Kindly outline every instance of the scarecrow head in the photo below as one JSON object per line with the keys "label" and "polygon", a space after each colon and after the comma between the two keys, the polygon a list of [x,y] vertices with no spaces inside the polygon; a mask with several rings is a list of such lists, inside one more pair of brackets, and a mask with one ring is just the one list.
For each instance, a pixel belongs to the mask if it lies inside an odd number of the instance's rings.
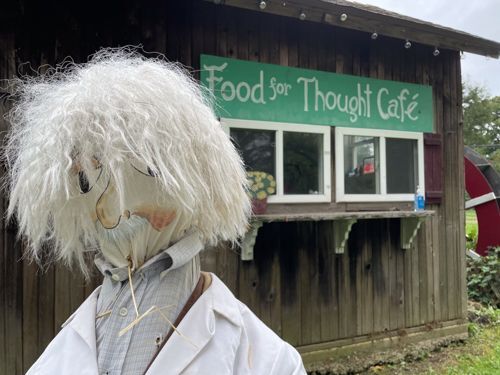
{"label": "scarecrow head", "polygon": [[213,244],[219,240],[235,241],[245,230],[250,207],[245,190],[246,178],[240,157],[220,125],[196,82],[179,66],[160,58],[148,59],[133,51],[121,49],[100,51],[86,64],[64,64],[40,77],[18,80],[14,86],[19,99],[10,114],[11,131],[5,155],[10,168],[8,186],[10,193],[9,215],[17,216],[20,232],[27,237],[32,256],[38,258],[44,242],[49,241],[52,255],[69,263],[76,261],[85,273],[84,251],[100,250],[107,259],[116,266],[126,265],[129,258],[138,266],[162,249],[191,231],[197,231],[204,242]]}

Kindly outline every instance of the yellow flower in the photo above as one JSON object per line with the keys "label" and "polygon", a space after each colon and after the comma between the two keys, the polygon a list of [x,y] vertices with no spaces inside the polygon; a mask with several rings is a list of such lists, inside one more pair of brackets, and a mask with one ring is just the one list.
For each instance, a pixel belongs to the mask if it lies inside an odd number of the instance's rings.
{"label": "yellow flower", "polygon": [[270,184],[271,187],[275,187],[276,186],[276,182],[275,181],[271,181]]}
{"label": "yellow flower", "polygon": [[257,182],[261,182],[262,180],[262,178],[260,177],[256,177],[255,181]]}
{"label": "yellow flower", "polygon": [[263,191],[259,191],[257,194],[257,198],[261,200],[266,198],[267,196],[265,192]]}
{"label": "yellow flower", "polygon": [[257,187],[261,189],[261,188],[265,187],[264,186],[263,182],[259,182],[257,185]]}
{"label": "yellow flower", "polygon": [[275,191],[275,189],[271,187],[267,188],[267,192],[270,194],[273,194]]}
{"label": "yellow flower", "polygon": [[275,178],[271,175],[268,175],[267,178],[271,181],[275,180],[273,179]]}

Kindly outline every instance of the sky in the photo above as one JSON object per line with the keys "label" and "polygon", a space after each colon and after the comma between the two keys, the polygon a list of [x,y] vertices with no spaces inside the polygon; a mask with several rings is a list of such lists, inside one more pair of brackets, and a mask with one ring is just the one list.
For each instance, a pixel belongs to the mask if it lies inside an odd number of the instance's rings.
{"label": "sky", "polygon": [[[350,0],[355,2],[373,5],[387,10],[463,31],[488,39],[500,42],[500,0],[371,0]],[[487,93],[493,96],[500,96],[500,60],[467,53],[464,53],[462,59],[462,78],[465,83],[482,86],[486,89]]]}

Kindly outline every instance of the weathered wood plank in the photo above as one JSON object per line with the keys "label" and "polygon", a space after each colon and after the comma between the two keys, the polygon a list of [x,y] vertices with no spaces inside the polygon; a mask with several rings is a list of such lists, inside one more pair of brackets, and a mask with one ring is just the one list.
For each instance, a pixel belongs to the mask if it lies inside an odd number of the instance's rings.
{"label": "weathered wood plank", "polygon": [[[6,252],[11,250],[6,246],[5,235],[6,228],[5,221],[5,212],[4,207],[5,203],[5,199],[2,193],[0,204],[1,209],[0,216],[0,221],[1,225],[0,232],[0,242],[1,246],[0,251],[0,373],[7,374],[7,366],[6,353],[7,341],[6,328],[7,302],[6,298],[7,288],[6,278],[7,260]],[[2,115],[2,107],[0,101],[0,115]]]}
{"label": "weathered wood plank", "polygon": [[[400,242],[394,234],[400,229],[400,220],[394,219],[389,219],[390,231],[391,235],[392,251],[394,252],[396,260],[396,274],[395,295],[394,302],[396,305],[395,311],[396,317],[396,322],[395,324],[397,328],[401,328],[406,327],[405,310],[407,302],[407,297],[405,294],[405,272],[404,261],[407,251],[400,249]],[[408,250],[413,252],[413,249]]]}
{"label": "weathered wood plank", "polygon": [[[310,253],[312,249],[307,246],[305,241],[301,241],[301,245],[299,249],[298,260],[301,268],[297,276],[300,281],[300,287],[299,285],[300,295],[300,345],[306,345],[313,342],[312,338],[313,328],[318,321],[313,321],[313,306],[314,302],[312,296],[314,285],[310,275],[311,263],[314,263],[314,259]],[[313,234],[313,223],[299,223],[301,236],[308,236],[304,237],[314,241],[311,237]]]}
{"label": "weathered wood plank", "polygon": [[328,341],[338,337],[338,319],[339,315],[337,290],[335,280],[336,280],[335,271],[335,254],[333,250],[333,229],[330,221],[318,222],[318,269],[320,288],[320,307],[321,315],[320,319],[321,333],[321,341]]}
{"label": "weathered wood plank", "polygon": [[59,330],[61,326],[72,313],[70,299],[71,290],[69,287],[71,284],[70,280],[71,278],[71,271],[67,269],[64,265],[55,265],[55,294],[54,299],[55,303],[54,308],[54,319],[55,329]]}
{"label": "weathered wood plank", "polygon": [[[467,317],[467,285],[466,276],[465,231],[465,211],[461,202],[465,202],[465,192],[463,187],[458,190],[457,202],[460,204],[460,209],[458,229],[458,264],[457,262],[459,280],[458,285],[460,295],[459,299],[460,301],[458,313],[461,318]],[[458,52],[453,53],[455,67],[455,85],[456,99],[455,108],[457,115],[456,121],[458,144],[458,159],[462,160],[464,155],[463,132],[462,89],[461,70],[461,58]],[[458,164],[458,181],[465,181],[465,173],[463,163]]]}
{"label": "weathered wood plank", "polygon": [[36,264],[25,261],[22,262],[23,270],[23,275],[22,296],[23,300],[22,313],[22,322],[23,362],[23,371],[26,373],[30,366],[38,357],[40,353],[38,345],[38,327],[39,323],[38,318],[38,297],[39,293],[38,288],[38,268]]}
{"label": "weathered wood plank", "polygon": [[39,348],[45,348],[50,343],[56,332],[54,319],[55,311],[55,276],[54,267],[52,267],[39,276],[39,288],[38,311],[39,330],[38,337],[38,342]]}
{"label": "weathered wood plank", "polygon": [[[419,288],[419,296],[420,300],[419,307],[419,318],[418,325],[432,320],[432,306],[431,302],[432,292],[432,260],[430,255],[432,246],[429,225],[429,221],[426,221],[419,231],[417,240],[418,258],[418,264],[416,268],[418,270]],[[414,65],[415,77],[415,83],[428,84],[428,63],[429,55],[427,49],[418,44],[414,46],[415,50],[415,61],[418,62]]]}
{"label": "weathered wood plank", "polygon": [[446,296],[448,313],[447,318],[450,319],[456,316],[456,251],[457,249],[454,226],[458,224],[453,217],[458,216],[454,190],[457,182],[456,175],[458,166],[458,162],[463,163],[463,160],[458,161],[456,151],[456,132],[452,125],[451,91],[449,91],[451,78],[450,65],[450,56],[447,50],[441,54],[445,68],[443,71],[443,130],[445,134],[443,141],[444,152],[447,157],[446,166],[444,175],[445,179],[444,192],[445,224],[446,247],[444,248],[446,255],[446,270],[445,274]]}
{"label": "weathered wood plank", "polygon": [[269,287],[264,295],[269,304],[270,314],[270,328],[274,330],[280,337],[282,333],[282,306],[281,291],[282,287],[281,282],[282,281],[281,274],[281,264],[279,254],[279,250],[281,246],[281,234],[279,225],[272,226],[272,235],[273,240],[271,244],[272,248],[272,259],[270,263],[270,268],[271,278]]}
{"label": "weathered wood plank", "polygon": [[300,223],[284,223],[280,224],[281,230],[281,242],[280,255],[281,279],[282,320],[282,328],[283,338],[292,345],[298,345],[301,341],[301,312],[300,307],[301,303],[300,282],[300,270],[303,268],[299,262],[299,253],[301,252]]}
{"label": "weathered wood plank", "polygon": [[351,316],[353,321],[355,316],[355,335],[358,336],[363,334],[364,323],[364,313],[367,308],[367,296],[369,295],[369,291],[363,289],[363,280],[365,276],[364,269],[364,254],[366,241],[365,232],[366,227],[364,222],[360,222],[355,228],[356,234],[352,239],[352,247],[349,248],[351,279],[351,285],[354,287],[352,292],[355,305],[353,311],[356,314]]}
{"label": "weathered wood plank", "polygon": [[6,374],[17,374],[22,373],[23,369],[22,357],[23,353],[22,321],[23,315],[23,300],[22,296],[23,286],[22,262],[21,261],[22,251],[20,241],[16,241],[16,228],[11,224],[7,229],[4,245],[5,252],[4,258],[6,267],[5,270],[5,331],[4,335],[5,343],[5,354]]}
{"label": "weathered wood plank", "polygon": [[[402,294],[401,290],[398,290],[398,277],[402,277],[402,273],[398,271],[398,255],[401,251],[397,247],[393,246],[395,242],[393,237],[391,235],[391,220],[384,220],[388,229],[384,234],[385,240],[388,269],[388,278],[389,292],[388,299],[389,303],[388,310],[389,308],[388,323],[389,330],[395,330],[398,326],[398,320],[400,312],[400,299],[402,298]],[[402,286],[402,280],[399,280],[400,286]]]}
{"label": "weathered wood plank", "polygon": [[[448,307],[446,294],[447,292],[447,285],[446,281],[447,265],[446,248],[448,245],[446,241],[445,230],[444,230],[446,223],[445,205],[444,200],[438,213],[438,221],[435,226],[437,237],[438,248],[436,248],[436,263],[437,265],[435,283],[438,287],[438,291],[435,296],[436,300],[436,320],[448,319]],[[432,76],[430,77],[433,90],[434,105],[435,127],[437,133],[444,134],[443,121],[443,58],[434,59],[431,72]],[[449,157],[444,151],[443,146],[443,154]],[[443,158],[444,162],[448,159]]]}
{"label": "weathered wood plank", "polygon": [[386,236],[387,230],[385,226],[385,221],[379,220],[367,224],[367,234],[372,247],[373,271],[374,307],[373,314],[374,328],[374,332],[380,332],[388,329],[389,306],[388,263],[388,250],[386,244]]}
{"label": "weathered wood plank", "polygon": [[360,231],[360,237],[365,239],[362,242],[361,274],[361,298],[362,304],[359,309],[361,312],[361,333],[364,334],[370,333],[374,331],[374,305],[373,262],[373,248],[368,238],[367,226],[371,224],[367,220],[359,223],[358,231]]}

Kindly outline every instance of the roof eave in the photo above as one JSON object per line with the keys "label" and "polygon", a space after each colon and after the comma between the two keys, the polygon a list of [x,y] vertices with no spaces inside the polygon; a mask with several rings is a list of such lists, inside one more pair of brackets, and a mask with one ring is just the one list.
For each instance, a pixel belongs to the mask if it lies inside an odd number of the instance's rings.
{"label": "roof eave", "polygon": [[[345,28],[388,36],[394,38],[405,39],[443,49],[457,50],[495,58],[500,57],[500,43],[479,37],[460,31],[401,15],[371,6],[340,0],[286,0],[286,6],[282,5],[283,1],[269,1],[263,12],[287,17],[298,18],[300,13],[304,12],[308,21],[323,23]],[[258,2],[253,0],[225,0],[223,4],[255,11],[261,11],[258,6]],[[346,13],[347,19],[342,21],[340,15]]]}

